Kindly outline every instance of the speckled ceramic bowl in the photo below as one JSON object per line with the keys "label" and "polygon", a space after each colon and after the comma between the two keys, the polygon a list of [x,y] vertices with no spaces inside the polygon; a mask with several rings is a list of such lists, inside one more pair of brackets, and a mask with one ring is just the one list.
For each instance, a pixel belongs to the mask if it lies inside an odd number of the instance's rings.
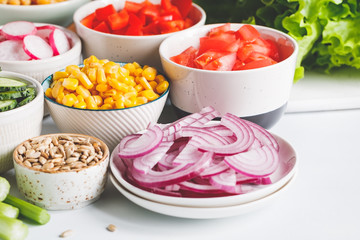
{"label": "speckled ceramic bowl", "polygon": [[[44,139],[48,137],[70,136],[71,137],[89,138],[92,144],[97,142],[102,151],[102,158],[90,165],[75,169],[49,168],[42,164],[39,156],[38,161],[28,159],[28,161],[40,163],[40,167],[36,168],[34,164],[30,166],[25,163],[25,157],[20,157],[21,147],[29,150],[26,146],[26,141],[17,146],[13,154],[13,159],[17,184],[19,190],[27,200],[39,206],[49,210],[58,210],[75,209],[83,207],[97,200],[104,190],[107,179],[109,159],[109,150],[106,144],[100,140],[90,136],[79,134],[49,134],[30,139],[33,140]],[[47,153],[49,157],[52,154]],[[56,159],[50,157],[47,159]],[[36,159],[35,156],[30,158]],[[75,151],[80,148],[75,148]]]}

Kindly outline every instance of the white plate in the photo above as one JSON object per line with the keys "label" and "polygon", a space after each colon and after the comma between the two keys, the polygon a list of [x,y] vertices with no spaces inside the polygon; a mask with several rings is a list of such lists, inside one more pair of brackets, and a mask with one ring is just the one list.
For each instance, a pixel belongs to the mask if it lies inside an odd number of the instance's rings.
{"label": "white plate", "polygon": [[297,168],[297,158],[296,153],[292,146],[285,140],[273,134],[280,146],[280,164],[278,168],[271,176],[272,184],[268,185],[261,185],[254,187],[254,190],[245,194],[229,196],[202,198],[185,198],[162,195],[146,191],[132,185],[123,178],[120,171],[114,162],[118,161],[122,163],[117,154],[117,146],[112,153],[110,159],[110,169],[114,176],[125,189],[143,198],[153,201],[165,204],[188,207],[222,207],[226,206],[237,205],[256,200],[257,199],[262,198],[276,191],[285,185],[294,174]]}
{"label": "white plate", "polygon": [[230,206],[205,208],[206,207],[189,207],[169,205],[151,201],[140,197],[132,193],[124,188],[116,179],[111,173],[110,176],[110,180],[114,185],[127,199],[140,206],[151,211],[170,216],[183,218],[198,219],[210,219],[230,217],[248,213],[257,210],[270,204],[276,199],[279,195],[284,193],[294,181],[296,174],[283,186],[275,192],[263,198],[257,200],[242,204]]}

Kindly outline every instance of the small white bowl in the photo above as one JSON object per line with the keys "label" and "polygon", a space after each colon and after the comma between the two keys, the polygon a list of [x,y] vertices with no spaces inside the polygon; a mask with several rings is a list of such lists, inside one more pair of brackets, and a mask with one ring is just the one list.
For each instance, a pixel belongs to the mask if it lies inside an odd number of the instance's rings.
{"label": "small white bowl", "polygon": [[[160,46],[159,50],[164,71],[171,83],[171,88],[170,95],[172,103],[179,115],[181,117],[187,114],[197,112],[204,107],[208,106],[212,106],[222,114],[230,113],[254,122],[266,128],[272,127],[282,116],[286,108],[293,82],[296,61],[298,50],[298,46],[295,40],[288,35],[277,30],[266,27],[258,26],[254,26],[260,33],[263,38],[275,40],[278,45],[280,55],[283,60],[273,65],[256,69],[233,71],[215,71],[192,68],[180,65],[170,60],[171,57],[179,54],[190,46],[199,47],[199,39],[207,34],[209,30],[223,24],[211,24],[177,33],[164,40]],[[242,24],[231,23],[231,30],[238,30]]]}
{"label": "small white bowl", "polygon": [[93,137],[80,134],[51,134],[47,135],[42,135],[31,139],[35,139],[62,135],[73,137],[83,137],[90,138],[90,142],[99,142],[104,156],[94,165],[85,167],[75,170],[51,171],[43,170],[25,166],[21,162],[18,156],[19,148],[23,146],[24,142],[18,145],[13,154],[13,158],[17,185],[19,190],[27,200],[43,208],[50,210],[63,210],[80,208],[90,204],[98,199],[104,190],[107,179],[109,159],[109,150],[105,143],[98,139]]}
{"label": "small white bowl", "polygon": [[16,146],[27,139],[40,135],[42,127],[43,112],[44,106],[44,93],[39,82],[28,76],[12,72],[4,71],[0,71],[0,77],[6,77],[23,81],[36,88],[36,97],[30,102],[20,107],[0,113],[0,174],[5,172],[13,167],[12,154]]}
{"label": "small white bowl", "polygon": [[[97,9],[105,6],[109,4],[113,4],[116,10],[123,9],[125,1],[109,0],[103,0],[101,1],[94,1],[86,4],[77,10],[74,15],[74,23],[78,34],[83,41],[83,54],[84,58],[94,55],[100,58],[108,59],[112,61],[121,62],[132,62],[136,61],[142,65],[149,65],[159,69],[162,67],[158,50],[161,42],[166,38],[174,34],[173,33],[145,36],[131,36],[108,34],[93,30],[80,23],[82,19],[92,13]],[[205,24],[206,15],[203,9],[194,3],[193,8],[189,14],[196,24],[188,29],[192,29]],[[151,0],[149,1],[155,4],[159,4],[161,0]],[[143,0],[132,0],[135,2],[143,2]]]}
{"label": "small white bowl", "polygon": [[0,10],[1,14],[0,21],[0,25],[13,21],[23,20],[27,21],[36,22],[56,24],[62,26],[66,27],[71,24],[73,15],[76,9],[91,0],[67,0],[62,2],[50,4],[40,5],[32,5],[26,6],[16,5],[0,4]]}
{"label": "small white bowl", "polygon": [[[120,109],[99,110],[83,109],[65,106],[45,96],[45,101],[51,116],[61,132],[79,133],[97,137],[105,142],[111,151],[112,151],[122,138],[128,135],[133,134],[145,129],[151,123],[156,123],[158,120],[164,108],[169,92],[169,87],[160,97],[150,102],[138,106]],[[52,81],[52,74],[43,81],[42,85],[44,92],[50,85]]]}
{"label": "small white bowl", "polygon": [[[82,47],[80,38],[74,32],[60,26],[54,25],[58,28],[64,31],[67,36],[71,39],[71,44],[72,48],[68,51],[62,54],[46,59],[27,61],[10,61],[0,60],[0,65],[2,70],[15,72],[27,75],[37,80],[41,83],[46,77],[55,72],[64,68],[69,65],[77,65],[81,63],[81,51]],[[49,24],[35,23],[36,26],[48,25]]]}

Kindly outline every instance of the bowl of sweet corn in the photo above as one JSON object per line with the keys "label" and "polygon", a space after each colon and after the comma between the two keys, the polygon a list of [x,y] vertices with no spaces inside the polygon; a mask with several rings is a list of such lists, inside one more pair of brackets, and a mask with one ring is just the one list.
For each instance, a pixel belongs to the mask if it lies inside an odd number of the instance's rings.
{"label": "bowl of sweet corn", "polygon": [[72,22],[72,17],[75,11],[81,6],[92,0],[2,0],[0,6],[1,17],[0,18],[0,25],[13,21],[23,20],[42,23],[48,23],[60,25],[65,27],[69,26]]}
{"label": "bowl of sweet corn", "polygon": [[[246,24],[232,23],[220,24],[207,25],[174,34],[162,42],[159,49],[164,72],[171,83],[170,97],[176,113],[181,117],[188,114],[200,111],[203,107],[212,106],[222,114],[229,113],[256,123],[265,128],[270,128],[278,122],[285,111],[293,83],[298,50],[298,46],[295,40],[287,34],[271,28]],[[276,61],[270,58],[272,53],[276,54]]]}
{"label": "bowl of sweet corn", "polygon": [[51,116],[61,132],[67,132],[84,134],[96,137],[104,141],[108,146],[110,151],[119,143],[121,139],[127,135],[135,133],[145,129],[150,123],[156,123],[163,109],[169,93],[169,83],[164,76],[159,73],[156,68],[149,66],[141,66],[137,62],[129,63],[119,63],[103,59],[99,59],[93,55],[83,60],[83,65],[68,65],[65,69],[55,72],[43,81],[42,86],[45,93],[45,101]]}
{"label": "bowl of sweet corn", "polygon": [[[156,9],[155,5],[160,6],[161,0],[134,0],[128,1],[106,0],[100,1],[92,1],[79,8],[74,14],[74,22],[77,32],[83,43],[83,54],[84,58],[94,55],[100,58],[106,58],[113,61],[130,62],[136,61],[142,65],[151,65],[161,71],[161,63],[158,51],[160,43],[167,37],[173,34],[173,32],[158,34],[148,34],[143,31],[128,33],[122,33],[122,29],[127,28],[137,28],[136,20],[141,18],[152,19],[150,15],[141,17],[139,13],[152,11],[143,8],[130,16],[128,22],[129,26],[109,32],[100,27],[99,20],[94,21],[91,27],[85,26],[84,22],[88,22],[88,18],[92,16],[96,10],[112,5],[117,12],[119,12],[124,9],[127,2],[130,2],[137,7],[145,5],[154,4],[151,8]],[[188,18],[192,23],[192,25],[186,29],[194,28],[205,24],[206,14],[204,10],[193,2],[188,14]],[[151,24],[144,23],[143,28],[150,27]],[[100,26],[109,26],[109,19],[106,23]],[[169,15],[162,18],[176,18]],[[153,10],[154,18],[156,18],[156,12]],[[159,16],[157,20],[161,20]],[[125,20],[117,20],[120,21],[127,21]],[[94,27],[97,23],[99,25]],[[176,24],[175,22],[170,24]]]}

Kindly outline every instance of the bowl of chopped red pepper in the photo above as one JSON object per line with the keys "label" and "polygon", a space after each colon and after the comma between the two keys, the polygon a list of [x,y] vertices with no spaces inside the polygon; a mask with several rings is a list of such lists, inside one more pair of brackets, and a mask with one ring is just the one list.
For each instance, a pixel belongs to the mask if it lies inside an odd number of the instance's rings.
{"label": "bowl of chopped red pepper", "polygon": [[180,117],[192,113],[197,112],[205,106],[212,106],[222,114],[228,112],[256,123],[266,128],[272,127],[281,117],[286,109],[293,81],[298,50],[298,46],[295,40],[287,34],[271,28],[247,24],[227,23],[200,26],[196,29],[190,29],[186,31],[177,33],[164,40],[160,46],[159,50],[164,71],[172,85],[170,92],[171,101],[176,111]]}
{"label": "bowl of chopped red pepper", "polygon": [[83,42],[83,54],[85,58],[95,54],[98,57],[120,62],[131,62],[135,61],[143,65],[151,65],[159,69],[161,68],[161,63],[158,51],[160,43],[166,38],[176,32],[199,26],[204,25],[206,17],[204,10],[190,0],[128,0],[124,1],[110,0],[94,1],[84,5],[77,10],[74,15],[74,21],[77,32]]}

